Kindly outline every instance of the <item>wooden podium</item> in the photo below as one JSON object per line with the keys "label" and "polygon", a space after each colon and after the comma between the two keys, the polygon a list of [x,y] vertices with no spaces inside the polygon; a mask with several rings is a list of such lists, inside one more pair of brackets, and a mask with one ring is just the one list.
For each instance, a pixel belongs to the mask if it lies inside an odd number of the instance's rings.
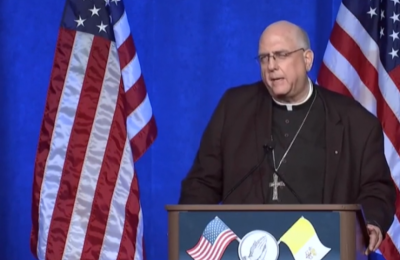
{"label": "wooden podium", "polygon": [[168,217],[168,232],[169,260],[218,259],[239,259],[244,260],[253,259],[290,260],[294,259],[317,260],[350,260],[369,259],[364,254],[368,240],[367,233],[361,207],[357,205],[342,205],[337,204],[333,205],[167,205]]}

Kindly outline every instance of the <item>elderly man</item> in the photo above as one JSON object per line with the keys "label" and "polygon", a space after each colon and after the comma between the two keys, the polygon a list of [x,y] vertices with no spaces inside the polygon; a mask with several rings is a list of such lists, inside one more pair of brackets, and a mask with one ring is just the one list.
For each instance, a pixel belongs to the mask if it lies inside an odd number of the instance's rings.
{"label": "elderly man", "polygon": [[288,22],[281,21],[267,27],[260,38],[258,58],[261,66],[262,82],[241,86],[227,90],[220,101],[205,131],[194,163],[186,178],[182,182],[179,204],[216,204],[220,203],[239,204],[283,203],[330,204],[361,204],[365,212],[370,238],[369,250],[376,250],[393,221],[395,210],[395,190],[384,154],[383,134],[380,122],[355,100],[330,91],[311,82],[307,75],[312,66],[313,56],[307,34],[299,27]]}

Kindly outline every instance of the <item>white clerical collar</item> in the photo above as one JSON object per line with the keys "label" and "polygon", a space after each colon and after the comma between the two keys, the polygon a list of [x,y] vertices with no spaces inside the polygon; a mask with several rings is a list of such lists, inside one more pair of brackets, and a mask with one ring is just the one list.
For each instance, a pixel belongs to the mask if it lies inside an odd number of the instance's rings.
{"label": "white clerical collar", "polygon": [[288,104],[289,103],[283,103],[278,101],[274,99],[273,99],[275,103],[282,106],[286,106],[286,107],[288,111],[292,111],[293,110],[293,106],[297,106],[303,104],[309,100],[312,95],[313,89],[313,85],[310,79],[308,77],[309,85],[309,91],[307,97],[302,101],[296,103],[292,103]]}

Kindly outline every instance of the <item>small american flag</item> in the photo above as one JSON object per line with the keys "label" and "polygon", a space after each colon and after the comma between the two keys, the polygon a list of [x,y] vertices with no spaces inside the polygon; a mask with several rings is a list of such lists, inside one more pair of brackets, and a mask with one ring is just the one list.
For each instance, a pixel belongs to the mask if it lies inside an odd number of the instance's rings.
{"label": "small american flag", "polygon": [[343,0],[338,13],[318,77],[318,82],[329,89],[353,97],[378,118],[383,126],[384,136],[385,155],[390,167],[392,178],[397,188],[396,215],[387,235],[380,248],[382,254],[388,260],[400,260],[400,195],[399,191],[400,183],[400,68],[400,38],[400,0],[371,0],[367,1]]}
{"label": "small american flag", "polygon": [[34,171],[32,206],[32,221],[31,250],[35,257],[41,260],[50,259],[102,259],[106,260],[127,259],[144,260],[142,209],[140,204],[138,182],[134,166],[134,162],[140,158],[156,138],[157,130],[127,18],[122,0],[67,0],[59,32],[45,110],[42,123]]}
{"label": "small american flag", "polygon": [[206,227],[200,239],[196,245],[191,249],[186,252],[195,260],[219,260],[223,255],[227,247],[230,243],[238,238],[234,232],[220,219],[216,216]]}

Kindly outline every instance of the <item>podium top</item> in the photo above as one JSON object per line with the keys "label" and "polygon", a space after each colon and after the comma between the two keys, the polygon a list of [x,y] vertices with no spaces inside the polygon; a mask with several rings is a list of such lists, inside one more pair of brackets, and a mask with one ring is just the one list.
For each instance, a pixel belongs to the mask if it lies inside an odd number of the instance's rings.
{"label": "podium top", "polygon": [[166,205],[166,210],[170,212],[173,211],[361,211],[362,209],[360,205],[354,204],[282,204],[278,205],[262,204],[241,205],[232,204],[218,205],[200,204],[198,205]]}

